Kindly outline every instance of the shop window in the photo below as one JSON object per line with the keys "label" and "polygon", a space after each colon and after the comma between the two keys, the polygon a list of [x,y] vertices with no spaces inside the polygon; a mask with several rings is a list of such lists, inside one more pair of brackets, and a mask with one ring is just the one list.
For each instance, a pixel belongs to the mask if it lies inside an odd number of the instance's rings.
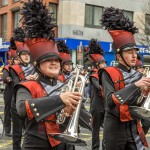
{"label": "shop window", "polygon": [[150,35],[150,14],[146,14],[145,17],[145,34]]}
{"label": "shop window", "polygon": [[19,24],[20,18],[20,11],[18,10],[16,11],[14,11],[13,14],[13,27],[14,29],[20,26],[20,22]]}
{"label": "shop window", "polygon": [[49,12],[52,13],[53,18],[56,20],[53,22],[57,24],[57,4],[53,3],[49,3]]}
{"label": "shop window", "polygon": [[2,16],[1,14],[1,34],[3,41],[6,41],[7,35],[7,14],[3,14]]}
{"label": "shop window", "polygon": [[85,5],[85,26],[90,27],[95,27],[93,28],[100,27],[101,27],[100,21],[101,15],[102,17],[102,12],[103,8],[98,6],[89,5]]}

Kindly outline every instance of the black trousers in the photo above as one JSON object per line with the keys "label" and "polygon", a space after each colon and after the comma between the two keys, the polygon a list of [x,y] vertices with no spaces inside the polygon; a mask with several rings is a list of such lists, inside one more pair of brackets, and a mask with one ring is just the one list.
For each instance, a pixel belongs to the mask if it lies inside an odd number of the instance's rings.
{"label": "black trousers", "polygon": [[131,138],[124,140],[126,139],[117,139],[112,138],[108,139],[106,141],[104,140],[105,149],[104,147],[103,150],[137,150],[136,145],[133,139],[129,139]]}
{"label": "black trousers", "polygon": [[24,121],[22,120],[18,114],[16,109],[15,108],[11,108],[12,118],[13,127],[12,125],[13,130],[12,134],[13,146],[13,150],[21,150],[21,145],[22,131]]}
{"label": "black trousers", "polygon": [[55,147],[43,148],[34,148],[36,147],[32,148],[24,148],[23,146],[22,150],[75,150],[75,147],[70,145],[67,145],[63,143],[59,144],[59,145]]}
{"label": "black trousers", "polygon": [[[132,120],[134,121],[124,122],[120,122],[120,118],[112,114],[108,113],[105,114],[104,125],[104,136],[103,134],[105,148],[102,150],[137,150],[136,144],[133,137],[133,127],[137,127],[136,126],[136,121]],[[134,124],[135,126],[133,126]]]}
{"label": "black trousers", "polygon": [[4,126],[5,132],[10,133],[11,131],[11,107],[12,93],[11,94],[12,91],[8,89],[7,91],[7,88],[5,92],[4,90],[4,106],[5,104],[4,111]]}
{"label": "black trousers", "polygon": [[72,145],[67,144],[63,143],[60,144],[54,147],[51,146],[48,140],[47,138],[47,140],[43,140],[43,139],[30,134],[26,133],[23,143],[22,150],[75,150],[75,147]]}
{"label": "black trousers", "polygon": [[99,150],[100,146],[100,137],[99,139],[100,125],[102,127],[103,126],[104,118],[104,112],[94,111],[92,113],[93,120],[92,127],[93,128],[92,133],[92,150]]}

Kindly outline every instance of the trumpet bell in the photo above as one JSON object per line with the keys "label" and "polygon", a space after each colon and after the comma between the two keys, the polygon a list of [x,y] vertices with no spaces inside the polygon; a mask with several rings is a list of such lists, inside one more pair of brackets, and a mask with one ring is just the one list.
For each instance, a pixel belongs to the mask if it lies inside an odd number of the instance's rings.
{"label": "trumpet bell", "polygon": [[66,143],[71,145],[80,146],[87,146],[86,142],[83,140],[79,138],[78,137],[78,136],[73,135],[66,133],[54,133],[54,136],[52,133],[51,136],[57,140],[62,141],[60,142]]}

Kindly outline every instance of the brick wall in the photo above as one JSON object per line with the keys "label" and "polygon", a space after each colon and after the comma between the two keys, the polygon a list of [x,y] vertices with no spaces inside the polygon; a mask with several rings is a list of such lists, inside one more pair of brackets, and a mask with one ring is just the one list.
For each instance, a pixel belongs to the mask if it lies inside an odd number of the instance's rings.
{"label": "brick wall", "polygon": [[[7,14],[7,36],[6,41],[9,41],[11,37],[13,34],[13,12],[17,10],[19,10],[19,9],[21,6],[20,1],[16,2],[15,2],[12,0],[8,0],[8,4],[6,6],[2,6],[1,3],[2,5],[2,0],[0,0],[0,37],[2,36],[1,20],[1,15],[6,14]],[[49,1],[50,2],[58,4],[59,2],[59,0],[43,0],[48,6]],[[55,32],[56,38],[58,34],[58,32],[57,34],[58,30],[56,27]]]}

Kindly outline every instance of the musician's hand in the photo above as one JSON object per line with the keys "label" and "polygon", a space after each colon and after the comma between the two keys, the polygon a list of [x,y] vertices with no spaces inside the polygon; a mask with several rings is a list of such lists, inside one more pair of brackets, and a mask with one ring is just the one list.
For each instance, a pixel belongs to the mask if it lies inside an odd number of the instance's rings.
{"label": "musician's hand", "polygon": [[145,91],[149,90],[150,84],[150,77],[143,77],[143,78],[136,82],[135,83],[136,86],[141,88],[141,89]]}
{"label": "musician's hand", "polygon": [[64,114],[67,118],[68,117],[72,115],[74,111],[75,110],[70,107],[71,106],[66,106],[64,109]]}
{"label": "musician's hand", "polygon": [[26,80],[36,80],[36,77],[38,76],[34,75],[28,75],[26,78]]}
{"label": "musician's hand", "polygon": [[60,94],[60,97],[65,105],[68,107],[73,108],[71,109],[76,109],[77,105],[78,105],[78,101],[81,99],[82,95],[78,92],[67,92]]}

